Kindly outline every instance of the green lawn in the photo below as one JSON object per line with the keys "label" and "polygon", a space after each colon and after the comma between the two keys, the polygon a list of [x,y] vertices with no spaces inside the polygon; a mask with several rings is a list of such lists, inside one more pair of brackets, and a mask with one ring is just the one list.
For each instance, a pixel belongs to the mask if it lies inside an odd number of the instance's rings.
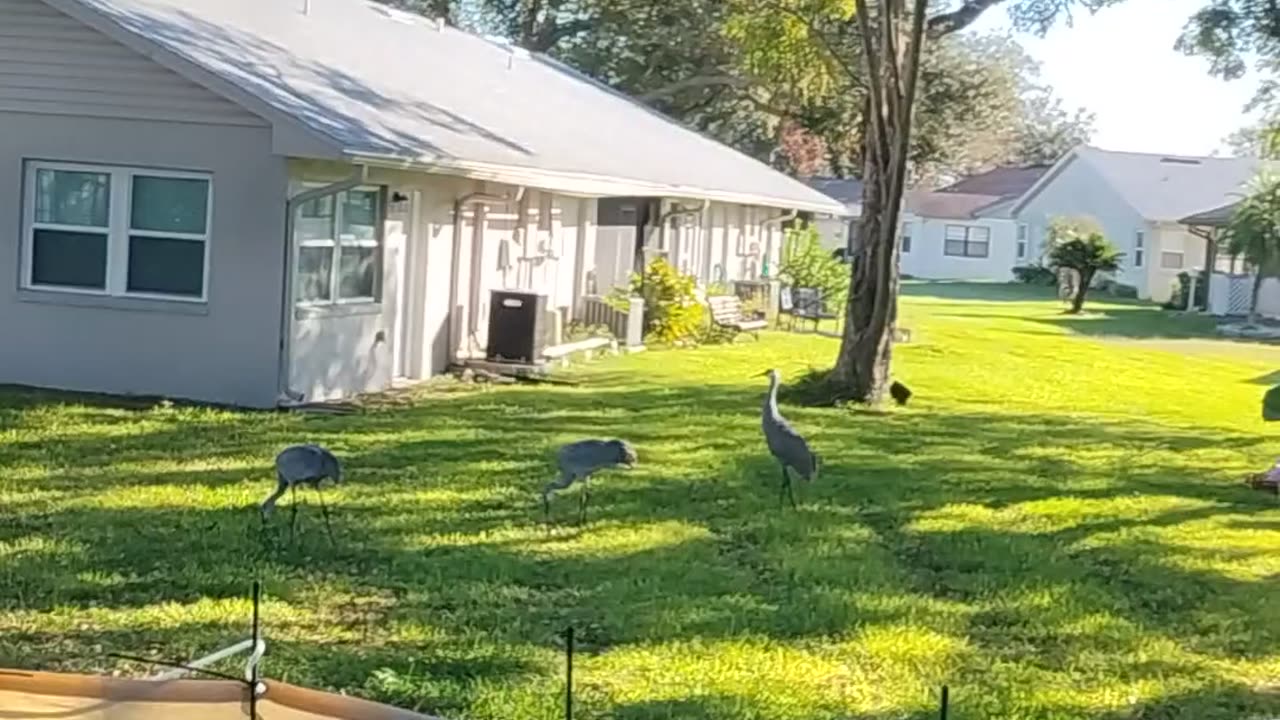
{"label": "green lawn", "polygon": [[[140,667],[103,657],[111,651],[179,658],[200,655],[247,634],[249,582],[256,572],[266,583],[267,674],[459,718],[556,718],[562,701],[558,631],[571,622],[583,640],[577,669],[579,718],[752,720],[929,718],[941,683],[952,688],[952,718],[1210,720],[1280,717],[1280,502],[1240,485],[1241,474],[1263,468],[1280,453],[1276,430],[1260,422],[1260,396],[1280,367],[1280,349],[1208,339],[1209,324],[1134,304],[1096,305],[1086,318],[1065,318],[1058,303],[1003,286],[909,284],[901,313],[914,341],[897,349],[897,373],[917,394],[910,407],[876,412],[782,408],[826,460],[799,513],[778,511],[775,468],[764,448],[757,420],[767,366],[793,377],[834,357],[835,341],[811,335],[773,333],[729,347],[647,353],[595,363],[576,373],[578,387],[436,388],[413,400],[343,417],[231,412],[163,406],[136,411],[18,391],[0,395],[0,666],[140,672]],[[288,507],[264,538],[255,506],[272,488],[271,458],[284,444],[305,440],[326,443],[345,460],[349,483],[329,496],[341,547],[329,549],[312,492],[296,547],[283,542]],[[639,448],[641,467],[598,478],[588,527],[575,528],[573,490],[552,506],[560,525],[544,529],[534,491],[551,477],[550,455],[558,443],[594,435],[627,437]]]}

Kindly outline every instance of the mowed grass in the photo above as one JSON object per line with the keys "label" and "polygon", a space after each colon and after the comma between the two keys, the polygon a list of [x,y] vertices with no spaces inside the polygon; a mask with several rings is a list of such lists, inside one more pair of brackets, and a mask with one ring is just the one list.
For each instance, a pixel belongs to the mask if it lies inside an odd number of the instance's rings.
{"label": "mowed grass", "polygon": [[[480,389],[439,386],[401,403],[342,418],[165,407],[132,410],[19,391],[0,396],[0,666],[138,673],[143,667],[105,657],[111,651],[176,659],[198,656],[248,633],[250,581],[263,578],[268,675],[459,718],[513,719],[561,717],[562,628],[578,629],[577,713],[580,718],[770,720],[932,718],[942,683],[952,688],[952,718],[1205,720],[1280,717],[1280,503],[1239,483],[1280,454],[1277,430],[1260,421],[1260,398],[1280,366],[1280,349],[1210,339],[1211,324],[1134,304],[1093,304],[1086,318],[1065,318],[1057,302],[1013,286],[908,285],[901,316],[915,337],[896,349],[896,372],[917,394],[910,406],[878,412],[782,407],[825,459],[821,480],[804,490],[800,512],[778,510],[777,469],[764,449],[758,423],[764,368],[777,365],[789,378],[831,362],[837,344],[813,335],[772,333],[727,347],[648,353],[599,362],[574,372],[579,385]],[[348,484],[328,494],[340,546],[329,548],[313,493],[304,493],[299,543],[286,543],[287,503],[264,534],[255,507],[272,488],[271,457],[288,442],[327,443],[346,461]],[[598,476],[588,526],[575,527],[576,490],[556,498],[554,528],[544,528],[535,492],[549,478],[556,445],[588,436],[628,437],[642,456],[638,469]]]}

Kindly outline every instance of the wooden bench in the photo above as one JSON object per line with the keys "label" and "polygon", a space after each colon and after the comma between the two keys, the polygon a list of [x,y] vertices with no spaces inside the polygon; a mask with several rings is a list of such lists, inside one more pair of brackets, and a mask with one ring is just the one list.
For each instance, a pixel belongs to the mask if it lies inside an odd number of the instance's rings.
{"label": "wooden bench", "polygon": [[713,324],[720,327],[733,330],[739,333],[744,332],[751,332],[758,340],[758,331],[767,327],[769,323],[763,319],[743,317],[741,299],[736,296],[727,295],[725,296],[712,296],[707,298],[707,304],[710,310]]}

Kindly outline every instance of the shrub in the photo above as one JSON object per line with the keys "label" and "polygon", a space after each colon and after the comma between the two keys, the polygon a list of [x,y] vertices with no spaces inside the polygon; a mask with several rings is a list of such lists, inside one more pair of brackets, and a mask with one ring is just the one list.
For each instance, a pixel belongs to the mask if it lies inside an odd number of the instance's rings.
{"label": "shrub", "polygon": [[836,258],[827,250],[822,247],[818,230],[809,224],[788,229],[784,241],[778,277],[790,287],[814,288],[818,290],[828,308],[835,309],[842,307],[847,296],[850,279],[849,267]]}
{"label": "shrub", "polygon": [[1063,223],[1051,227],[1052,243],[1049,251],[1050,263],[1052,268],[1074,270],[1079,276],[1071,306],[1070,313],[1077,313],[1081,311],[1087,292],[1099,272],[1111,273],[1119,270],[1123,254],[1099,231],[1086,225],[1072,225]]}
{"label": "shrub", "polygon": [[1016,281],[1026,284],[1033,285],[1052,286],[1056,284],[1057,277],[1052,269],[1038,264],[1027,265],[1014,267],[1012,271]]}
{"label": "shrub", "polygon": [[704,306],[698,302],[696,291],[696,279],[690,275],[683,275],[662,257],[654,260],[646,267],[643,276],[633,273],[629,289],[616,288],[607,299],[608,304],[619,309],[629,308],[629,297],[636,296],[644,300],[644,318],[646,338],[659,343],[667,344],[696,339],[701,333],[705,312]]}
{"label": "shrub", "polygon": [[596,325],[588,325],[579,321],[574,321],[569,324],[565,330],[564,342],[574,342],[587,339],[600,337],[607,338],[614,338],[613,333],[607,325],[600,324]]}

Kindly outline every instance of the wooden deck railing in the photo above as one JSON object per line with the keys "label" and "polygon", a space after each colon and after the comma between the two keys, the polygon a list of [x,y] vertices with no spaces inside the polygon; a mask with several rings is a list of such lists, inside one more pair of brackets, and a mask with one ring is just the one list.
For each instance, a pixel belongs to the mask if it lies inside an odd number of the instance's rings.
{"label": "wooden deck railing", "polygon": [[589,326],[601,325],[607,327],[614,337],[623,345],[629,347],[639,347],[643,345],[643,332],[644,302],[640,297],[631,297],[629,310],[620,310],[608,304],[603,297],[591,295],[582,297],[575,320]]}

